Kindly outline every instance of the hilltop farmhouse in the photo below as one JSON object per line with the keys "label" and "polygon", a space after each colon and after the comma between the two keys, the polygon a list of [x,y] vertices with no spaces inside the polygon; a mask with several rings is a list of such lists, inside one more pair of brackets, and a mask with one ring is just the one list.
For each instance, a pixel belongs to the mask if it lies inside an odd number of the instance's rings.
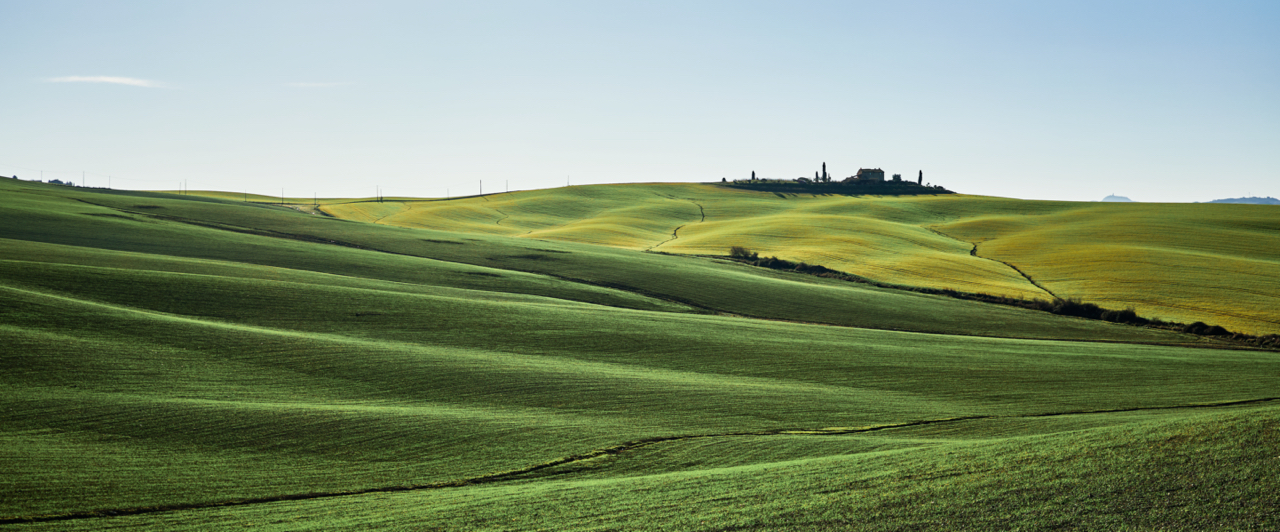
{"label": "hilltop farmhouse", "polygon": [[875,169],[859,169],[856,175],[845,179],[844,182],[861,181],[874,181],[883,182],[885,179],[885,172],[881,169],[877,168]]}
{"label": "hilltop farmhouse", "polygon": [[919,172],[915,181],[908,179],[904,180],[902,174],[892,174],[892,180],[887,180],[886,172],[880,168],[860,168],[855,175],[840,180],[828,172],[824,162],[821,171],[815,173],[812,178],[805,176],[792,179],[772,179],[756,177],[754,170],[750,179],[734,180],[730,183],[727,179],[722,178],[722,182],[728,186],[759,188],[780,192],[817,192],[820,188],[823,193],[890,195],[949,194],[954,193],[938,185],[924,185],[923,180],[923,171]]}

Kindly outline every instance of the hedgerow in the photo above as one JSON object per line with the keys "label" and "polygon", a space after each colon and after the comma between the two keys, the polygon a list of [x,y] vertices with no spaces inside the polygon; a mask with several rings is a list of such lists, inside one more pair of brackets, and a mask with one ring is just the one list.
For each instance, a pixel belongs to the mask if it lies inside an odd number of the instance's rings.
{"label": "hedgerow", "polygon": [[790,261],[773,256],[761,258],[758,253],[741,246],[731,246],[729,258],[749,265],[777,270],[789,271],[881,287],[1017,307],[1046,312],[1054,314],[1138,326],[1143,326],[1177,331],[1202,336],[1209,336],[1264,348],[1280,348],[1280,334],[1252,335],[1230,331],[1218,325],[1209,325],[1199,321],[1188,324],[1143,318],[1131,307],[1120,310],[1104,308],[1077,298],[1056,298],[1052,300],[1016,298],[982,293],[963,292],[958,290],[907,286],[877,282],[867,278],[830,269],[824,266]]}

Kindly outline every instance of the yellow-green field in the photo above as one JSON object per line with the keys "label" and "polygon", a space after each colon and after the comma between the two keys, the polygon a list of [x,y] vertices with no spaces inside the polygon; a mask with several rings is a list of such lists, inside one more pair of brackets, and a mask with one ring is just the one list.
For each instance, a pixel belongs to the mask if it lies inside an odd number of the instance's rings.
{"label": "yellow-green field", "polygon": [[704,184],[631,184],[557,188],[450,200],[384,201],[322,200],[321,210],[336,217],[387,225],[594,244],[680,254],[724,255],[730,245],[741,245],[765,255],[816,264],[887,283],[1028,298],[1075,297],[1110,308],[1134,307],[1141,316],[1181,322],[1202,321],[1253,335],[1280,332],[1280,224],[1280,210],[1270,206],[1209,204],[1137,204],[1049,202],[957,195],[898,197],[792,194],[742,190]]}

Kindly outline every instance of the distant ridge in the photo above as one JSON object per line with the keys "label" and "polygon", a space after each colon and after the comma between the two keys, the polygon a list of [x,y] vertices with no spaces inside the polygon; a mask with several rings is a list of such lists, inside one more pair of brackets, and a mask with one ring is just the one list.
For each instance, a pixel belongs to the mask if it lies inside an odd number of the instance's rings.
{"label": "distant ridge", "polygon": [[1130,198],[1122,196],[1108,195],[1101,201],[1106,202],[1134,202]]}
{"label": "distant ridge", "polygon": [[1212,200],[1206,203],[1221,203],[1244,204],[1280,205],[1280,200],[1270,197],[1260,198],[1262,197],[1246,197],[1244,198],[1232,198]]}

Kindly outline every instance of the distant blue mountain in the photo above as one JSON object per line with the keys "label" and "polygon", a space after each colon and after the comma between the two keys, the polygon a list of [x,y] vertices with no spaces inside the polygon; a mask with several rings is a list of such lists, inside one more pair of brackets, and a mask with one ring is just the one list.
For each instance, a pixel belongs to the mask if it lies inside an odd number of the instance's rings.
{"label": "distant blue mountain", "polygon": [[1280,205],[1280,200],[1270,197],[1263,198],[1257,197],[1248,197],[1246,198],[1232,198],[1213,200],[1207,203],[1220,203],[1243,204],[1253,204],[1276,205]]}
{"label": "distant blue mountain", "polygon": [[1131,202],[1134,201],[1127,197],[1113,195],[1109,195],[1102,200],[1104,202]]}

